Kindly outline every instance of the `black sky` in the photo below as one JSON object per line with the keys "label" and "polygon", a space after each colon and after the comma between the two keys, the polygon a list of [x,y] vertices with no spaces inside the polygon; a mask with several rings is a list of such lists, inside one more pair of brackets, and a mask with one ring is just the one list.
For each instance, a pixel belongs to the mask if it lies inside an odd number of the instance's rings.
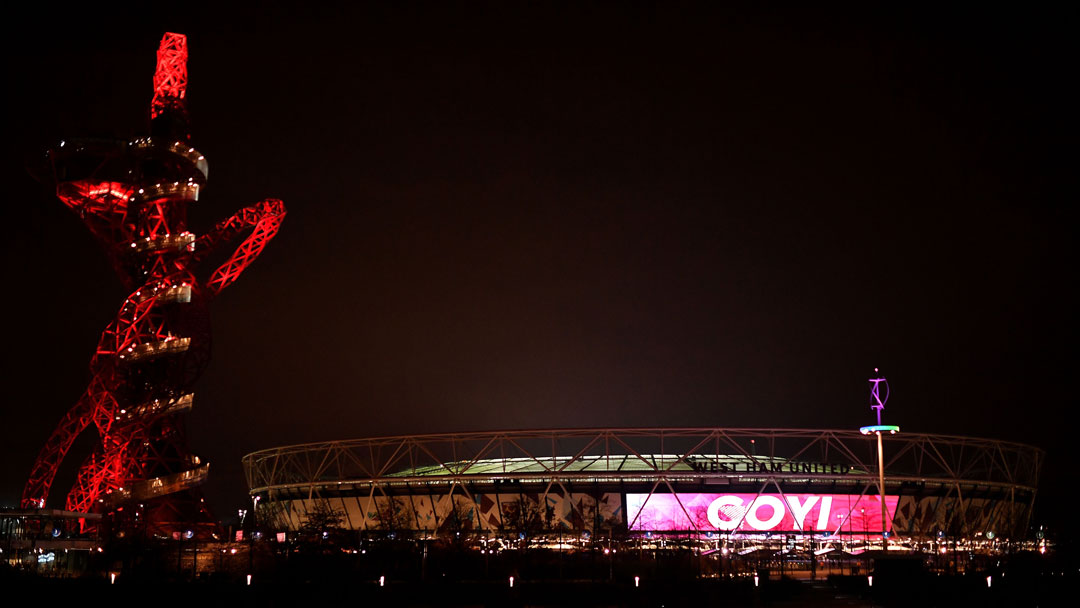
{"label": "black sky", "polygon": [[256,264],[213,305],[214,360],[198,386],[189,428],[192,445],[214,465],[208,492],[222,514],[244,503],[239,457],[273,445],[401,433],[588,426],[733,426],[851,428],[870,420],[866,380],[878,365],[893,383],[886,418],[910,431],[976,435],[1033,443],[1051,451],[1040,504],[1052,514],[1069,472],[1065,426],[1074,358],[1071,185],[1072,17],[1026,6],[1005,11],[851,7],[713,11],[695,5],[446,3],[311,9],[256,9],[256,3],[225,12],[207,7],[176,15],[92,10],[76,14],[44,10],[8,27],[4,42],[7,101],[2,223],[6,318],[0,504],[14,504],[38,448],[83,389],[93,345],[125,294],[84,227],[24,167],[60,137],[140,134],[144,128],[156,47],[164,30],[188,34],[193,143],[210,159],[210,184],[192,214],[195,231],[263,197],[284,198],[290,213],[281,232]]}

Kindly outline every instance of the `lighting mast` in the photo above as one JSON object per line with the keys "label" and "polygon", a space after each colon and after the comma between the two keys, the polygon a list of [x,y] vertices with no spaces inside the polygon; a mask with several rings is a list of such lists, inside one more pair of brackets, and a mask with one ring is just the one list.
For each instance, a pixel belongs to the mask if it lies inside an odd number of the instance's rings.
{"label": "lighting mast", "polygon": [[[875,434],[877,441],[878,469],[882,530],[882,543],[883,549],[887,550],[887,528],[888,516],[885,495],[883,446],[882,433],[894,434],[900,431],[900,427],[896,425],[883,425],[881,419],[881,415],[889,396],[889,387],[888,382],[884,377],[870,378],[871,388],[871,408],[876,411],[876,418],[877,424],[860,427],[861,433],[865,435]],[[881,395],[880,389],[883,382],[885,386],[885,392],[884,399]],[[879,375],[879,369],[875,367],[874,374]]]}

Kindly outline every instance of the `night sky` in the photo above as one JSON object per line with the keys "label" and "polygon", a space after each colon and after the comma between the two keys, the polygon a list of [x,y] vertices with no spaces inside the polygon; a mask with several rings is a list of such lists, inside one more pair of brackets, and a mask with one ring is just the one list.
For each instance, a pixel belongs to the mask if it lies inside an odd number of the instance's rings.
{"label": "night sky", "polygon": [[194,232],[264,197],[282,198],[290,211],[281,232],[252,267],[213,304],[214,358],[199,383],[187,427],[194,450],[213,464],[207,494],[221,516],[247,503],[239,458],[250,451],[284,444],[396,434],[528,428],[679,426],[851,428],[871,421],[867,380],[879,366],[893,387],[884,418],[908,431],[984,436],[1036,444],[1050,451],[1038,504],[1045,519],[1061,511],[1065,482],[1075,480],[1063,420],[1073,403],[1073,249],[1071,145],[1073,31],[1066,16],[1022,6],[991,13],[895,7],[708,12],[694,5],[512,3],[267,11],[252,5],[226,14],[201,9],[175,15],[46,9],[8,26],[3,42],[6,99],[3,219],[4,327],[0,505],[15,505],[38,448],[84,389],[96,339],[126,294],[83,224],[26,170],[61,137],[143,134],[158,41],[166,30],[188,34],[193,144],[210,159],[210,181],[190,215]]}

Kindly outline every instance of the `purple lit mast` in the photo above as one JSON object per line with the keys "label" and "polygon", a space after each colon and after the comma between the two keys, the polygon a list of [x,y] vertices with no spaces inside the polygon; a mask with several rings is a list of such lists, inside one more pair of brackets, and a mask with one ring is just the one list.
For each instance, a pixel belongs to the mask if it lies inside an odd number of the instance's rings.
{"label": "purple lit mast", "polygon": [[[871,400],[872,398],[871,408],[876,410],[877,420],[877,425],[881,427],[881,414],[889,395],[889,388],[887,380],[883,377],[879,378],[869,379],[871,385]],[[884,381],[886,393],[883,400],[880,395],[880,384]],[[878,373],[878,368],[875,368],[875,373]]]}
{"label": "purple lit mast", "polygon": [[[883,425],[881,421],[881,414],[889,396],[889,385],[887,380],[883,377],[869,379],[871,386],[871,408],[876,411],[877,424],[860,428],[861,432],[866,435],[872,434],[876,435],[877,441],[879,484],[880,501],[882,514],[882,548],[887,550],[887,539],[889,534],[887,529],[888,517],[885,497],[884,474],[883,442],[882,437],[883,432],[894,434],[900,431],[900,427],[895,425]],[[880,389],[881,383],[885,383],[885,393],[884,400],[881,396]],[[879,374],[879,368],[874,369],[875,374]]]}
{"label": "purple lit mast", "polygon": [[[860,431],[864,434],[887,432],[894,434],[900,430],[899,426],[882,424],[881,417],[885,404],[889,397],[889,385],[887,379],[883,377],[868,379],[871,384],[871,409],[875,410],[876,414],[877,424],[868,426],[861,427]],[[882,382],[885,386],[885,394],[883,399],[880,391]],[[874,373],[879,375],[879,369],[875,367]]]}

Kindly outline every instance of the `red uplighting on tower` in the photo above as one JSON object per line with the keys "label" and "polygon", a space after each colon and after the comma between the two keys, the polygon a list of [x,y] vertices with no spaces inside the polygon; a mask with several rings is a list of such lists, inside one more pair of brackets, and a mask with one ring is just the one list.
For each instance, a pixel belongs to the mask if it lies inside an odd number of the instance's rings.
{"label": "red uplighting on tower", "polygon": [[188,56],[186,36],[181,34],[166,33],[163,37],[157,52],[157,63],[154,78],[154,96],[151,107],[151,117],[155,118],[163,112],[171,103],[184,100],[187,84],[187,60]]}
{"label": "red uplighting on tower", "polygon": [[[206,184],[208,170],[205,157],[187,143],[186,123],[184,103],[187,49],[184,35],[166,33],[159,50],[151,117],[162,129],[150,137],[111,143],[95,140],[64,142],[50,152],[59,199],[81,217],[108,254],[129,293],[102,334],[90,363],[91,378],[85,393],[61,420],[41,450],[24,489],[22,503],[25,508],[44,508],[60,466],[80,434],[93,425],[99,439],[94,450],[82,463],[65,501],[66,511],[114,513],[147,534],[167,534],[215,526],[196,487],[206,479],[209,465],[188,450],[181,416],[193,406],[193,384],[208,362],[210,337],[207,308],[209,301],[234,281],[255,260],[280,228],[286,212],[281,200],[268,199],[237,212],[200,237],[187,230],[186,213]],[[239,245],[221,266],[205,272],[201,263],[223,245],[243,237]]]}

